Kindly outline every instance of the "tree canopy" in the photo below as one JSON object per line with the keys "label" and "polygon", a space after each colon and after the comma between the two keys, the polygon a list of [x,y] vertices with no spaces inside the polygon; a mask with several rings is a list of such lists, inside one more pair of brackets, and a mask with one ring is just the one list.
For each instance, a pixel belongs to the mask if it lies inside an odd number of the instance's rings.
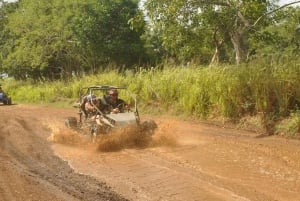
{"label": "tree canopy", "polygon": [[[191,50],[196,55],[201,58],[207,53],[213,56],[211,62],[218,61],[221,55],[224,59],[231,59],[229,51],[233,50],[235,54],[235,60],[237,64],[247,61],[251,51],[250,39],[254,40],[257,36],[256,32],[267,26],[275,25],[274,21],[275,15],[266,15],[271,10],[278,8],[274,1],[250,0],[237,1],[235,0],[217,0],[213,1],[183,0],[166,1],[162,0],[148,0],[145,5],[146,10],[154,30],[157,30],[160,39],[165,49],[177,58],[179,58],[183,51],[181,50]],[[191,44],[185,41],[193,41]],[[223,55],[220,54],[223,48]],[[295,9],[299,12],[299,8]],[[215,50],[213,54],[213,46]],[[187,56],[183,58],[189,59]],[[195,49],[199,50],[196,53]],[[201,46],[202,48],[195,48]]]}
{"label": "tree canopy", "polygon": [[[73,74],[92,73],[97,72],[103,66],[112,63],[116,65],[127,66],[138,62],[143,56],[143,46],[139,37],[142,30],[137,31],[130,28],[128,21],[133,18],[138,9],[137,2],[129,0],[124,1],[114,0],[91,0],[83,2],[68,0],[58,0],[44,1],[24,0],[18,2],[14,11],[10,13],[5,24],[5,29],[7,30],[6,39],[2,46],[9,52],[2,58],[2,69],[13,75],[18,79],[26,79],[29,77],[37,80],[52,79],[56,79],[64,77],[69,77]],[[6,6],[1,8],[5,12]]]}
{"label": "tree canopy", "polygon": [[73,76],[81,76],[82,74],[99,72],[112,67],[122,70],[139,66],[154,65],[166,60],[181,64],[193,63],[197,64],[238,63],[248,62],[254,58],[261,58],[269,54],[283,53],[292,56],[299,55],[300,38],[300,31],[296,29],[300,23],[300,8],[287,5],[279,7],[276,0],[177,0],[168,1],[162,0],[146,0],[143,7],[139,7],[139,0],[90,0],[84,1],[62,0],[37,1],[31,0],[25,0],[9,3],[0,0],[0,71],[6,73],[18,79],[48,80],[67,79]]}

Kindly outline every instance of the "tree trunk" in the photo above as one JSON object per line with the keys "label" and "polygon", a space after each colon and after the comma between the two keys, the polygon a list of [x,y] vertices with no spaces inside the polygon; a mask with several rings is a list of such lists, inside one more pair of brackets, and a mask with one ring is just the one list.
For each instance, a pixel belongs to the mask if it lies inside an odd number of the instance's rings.
{"label": "tree trunk", "polygon": [[219,40],[217,38],[218,29],[215,29],[213,36],[214,37],[212,37],[215,44],[215,51],[210,63],[209,66],[216,65],[219,63],[220,51],[221,48],[224,42],[224,38],[223,38]]}
{"label": "tree trunk", "polygon": [[216,45],[215,50],[215,51],[210,63],[209,66],[216,65],[219,63],[220,54],[220,50],[224,42],[224,39],[220,40],[222,41],[216,42],[215,47]]}
{"label": "tree trunk", "polygon": [[246,61],[247,59],[248,52],[249,50],[248,37],[247,33],[243,31],[237,31],[239,30],[231,32],[230,31],[230,36],[232,44],[233,44],[236,57],[235,56],[236,62],[237,66],[238,65],[241,63]]}

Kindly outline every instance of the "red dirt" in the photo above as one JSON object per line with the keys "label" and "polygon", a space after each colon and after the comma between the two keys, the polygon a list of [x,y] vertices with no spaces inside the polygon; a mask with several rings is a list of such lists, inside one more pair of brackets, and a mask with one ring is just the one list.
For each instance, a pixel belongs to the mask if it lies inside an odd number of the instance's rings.
{"label": "red dirt", "polygon": [[99,138],[96,143],[91,143],[88,138],[64,127],[64,119],[68,116],[76,116],[74,109],[61,109],[49,107],[22,105],[1,106],[0,125],[0,200],[6,201],[41,200],[50,201],[75,200],[127,200],[156,201],[161,200],[174,201],[215,200],[292,201],[300,201],[300,141],[290,140],[274,136],[262,138],[256,138],[257,134],[238,130],[221,128],[206,124],[173,119],[152,117],[158,124],[158,129],[152,138],[146,138],[131,128],[119,133],[115,133]]}

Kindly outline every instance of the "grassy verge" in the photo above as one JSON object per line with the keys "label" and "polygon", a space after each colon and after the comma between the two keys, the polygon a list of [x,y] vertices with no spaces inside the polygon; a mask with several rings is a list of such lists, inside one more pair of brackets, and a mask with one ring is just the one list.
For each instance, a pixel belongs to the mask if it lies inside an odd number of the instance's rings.
{"label": "grassy verge", "polygon": [[131,91],[137,94],[141,110],[145,113],[160,114],[167,113],[171,115],[208,120],[220,119],[224,122],[232,122],[240,127],[255,126],[264,130],[270,134],[281,134],[293,137],[298,137],[300,131],[299,127],[300,117],[298,108],[300,104],[300,66],[295,62],[288,65],[268,65],[264,64],[235,66],[204,67],[200,66],[180,67],[165,67],[163,70],[154,68],[150,69],[139,69],[136,71],[128,71],[120,74],[114,71],[99,74],[92,76],[82,77],[81,79],[75,78],[70,82],[59,81],[48,83],[40,83],[22,82],[11,79],[3,81],[3,88],[9,92],[14,101],[44,104],[53,104],[65,107],[75,102],[78,97],[79,89],[84,86],[99,84],[105,84],[128,87]]}

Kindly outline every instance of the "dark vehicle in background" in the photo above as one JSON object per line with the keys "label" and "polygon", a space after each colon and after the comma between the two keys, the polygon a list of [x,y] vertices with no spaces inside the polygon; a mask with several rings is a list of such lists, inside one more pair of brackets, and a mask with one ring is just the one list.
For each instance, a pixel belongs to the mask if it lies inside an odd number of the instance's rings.
{"label": "dark vehicle in background", "polygon": [[1,85],[0,87],[0,103],[4,104],[5,105],[11,105],[12,103],[11,97],[6,93],[2,90]]}

